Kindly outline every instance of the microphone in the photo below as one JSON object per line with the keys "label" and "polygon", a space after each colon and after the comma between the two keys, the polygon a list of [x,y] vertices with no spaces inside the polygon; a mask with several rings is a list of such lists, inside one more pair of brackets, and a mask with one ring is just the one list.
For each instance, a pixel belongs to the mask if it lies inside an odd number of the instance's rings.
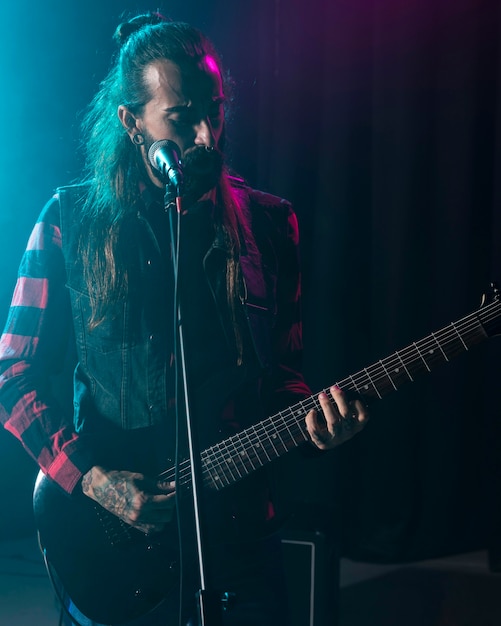
{"label": "microphone", "polygon": [[181,151],[178,145],[174,142],[168,139],[164,139],[155,142],[151,145],[148,151],[148,158],[151,165],[161,173],[166,183],[174,185],[177,190],[181,188],[183,184],[183,171],[181,165],[180,157]]}

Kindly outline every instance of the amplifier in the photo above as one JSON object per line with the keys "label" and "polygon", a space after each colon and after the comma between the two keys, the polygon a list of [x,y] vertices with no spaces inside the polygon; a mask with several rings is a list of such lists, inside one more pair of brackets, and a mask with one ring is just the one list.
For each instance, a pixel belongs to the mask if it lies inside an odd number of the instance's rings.
{"label": "amplifier", "polygon": [[[331,562],[328,553],[325,536],[321,532],[297,530],[287,530],[282,533],[282,548],[290,606],[291,626],[335,626],[337,619],[338,574],[336,564]],[[329,619],[327,622],[327,589],[329,589]]]}

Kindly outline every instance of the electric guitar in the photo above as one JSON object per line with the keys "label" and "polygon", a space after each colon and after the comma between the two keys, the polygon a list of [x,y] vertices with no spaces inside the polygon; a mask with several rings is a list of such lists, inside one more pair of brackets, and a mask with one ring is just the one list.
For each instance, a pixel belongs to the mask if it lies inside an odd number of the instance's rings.
{"label": "electric guitar", "polygon": [[[39,473],[34,494],[34,510],[41,545],[47,561],[49,574],[53,571],[77,607],[90,618],[100,623],[111,624],[123,623],[145,614],[175,593],[179,581],[177,532],[175,526],[157,535],[147,536],[121,521],[81,492],[69,498],[50,480]],[[499,291],[495,287],[493,297],[478,310],[338,382],[340,389],[356,392],[367,398],[380,399],[421,374],[451,360],[500,331],[501,307]],[[320,409],[316,394],[204,450],[201,454],[202,479],[205,488],[217,491],[225,489],[309,440],[304,421],[306,413],[313,408]],[[190,483],[190,462],[182,461],[178,469],[178,489]],[[176,470],[172,468],[161,475],[168,480],[174,480]]]}

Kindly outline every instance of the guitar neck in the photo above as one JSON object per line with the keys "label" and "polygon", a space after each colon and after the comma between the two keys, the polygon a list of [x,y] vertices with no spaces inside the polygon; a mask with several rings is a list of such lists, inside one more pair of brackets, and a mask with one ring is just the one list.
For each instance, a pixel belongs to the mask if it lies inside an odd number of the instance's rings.
{"label": "guitar neck", "polygon": [[455,322],[402,349],[362,370],[338,383],[341,388],[354,391],[368,397],[381,399],[389,393],[398,389],[406,382],[412,382],[419,375],[430,372],[440,365],[449,362],[476,345],[480,343],[489,336],[486,330],[492,315],[499,316],[500,303],[496,302]]}
{"label": "guitar neck", "polygon": [[[355,392],[369,398],[381,398],[424,373],[430,372],[440,365],[446,363],[480,343],[490,335],[491,327],[497,327],[500,315],[500,301],[495,301],[449,325],[336,383],[342,390]],[[204,486],[218,490],[233,484],[309,440],[304,420],[306,413],[312,409],[321,409],[315,394],[203,451],[201,457]],[[180,463],[178,479],[182,486],[191,482],[190,464],[187,460]]]}

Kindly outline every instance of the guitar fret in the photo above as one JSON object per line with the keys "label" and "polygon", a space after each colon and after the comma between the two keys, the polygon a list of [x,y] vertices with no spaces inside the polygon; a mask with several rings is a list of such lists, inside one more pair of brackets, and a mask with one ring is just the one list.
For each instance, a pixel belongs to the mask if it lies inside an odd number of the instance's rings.
{"label": "guitar fret", "polygon": [[[291,427],[287,426],[287,427],[296,446],[305,441],[309,441],[309,439],[301,425],[295,421],[293,421],[290,426]],[[305,417],[306,413],[304,413],[302,417]],[[292,450],[292,445],[291,448]]]}
{"label": "guitar fret", "polygon": [[435,341],[444,357],[447,362],[449,361],[449,359],[443,349],[441,344],[436,337],[435,333],[431,333],[431,336]]}
{"label": "guitar fret", "polygon": [[245,457],[241,456],[238,445],[239,437],[236,435],[231,437],[231,444],[230,457],[233,465],[238,473],[240,478],[242,478],[248,474],[248,471],[245,464]]}
{"label": "guitar fret", "polygon": [[414,342],[413,344],[420,358],[423,362],[428,372],[432,371],[431,370],[428,365],[426,361],[420,351],[416,343]]}
{"label": "guitar fret", "polygon": [[[219,444],[214,448],[217,448],[217,453],[219,456],[220,460],[218,464],[221,471],[220,474],[222,474],[228,483],[230,484],[236,480],[235,476],[232,470],[231,464],[228,461],[226,455],[222,453],[223,445]],[[213,446],[212,450],[214,450]]]}
{"label": "guitar fret", "polygon": [[349,377],[351,381],[353,386],[358,393],[360,393],[360,390],[355,382],[353,378],[353,376],[351,376]]}
{"label": "guitar fret", "polygon": [[[350,380],[352,385],[349,389],[354,388],[356,392],[361,394],[370,392],[370,387],[367,381],[367,377],[364,372],[359,372],[351,376],[347,379]],[[338,386],[342,389],[345,388],[342,381]],[[357,385],[355,381],[357,376],[360,379]]]}
{"label": "guitar fret", "polygon": [[213,482],[215,483],[216,487],[225,486],[229,486],[232,482],[228,476],[227,472],[225,472],[223,468],[221,464],[217,464],[220,466],[220,470],[224,471],[215,471],[215,475],[213,477]]}
{"label": "guitar fret", "polygon": [[247,468],[249,473],[253,471],[262,465],[261,461],[254,447],[254,443],[250,435],[250,431],[245,430],[241,434],[241,449],[240,454],[241,458],[245,460]]}
{"label": "guitar fret", "polygon": [[468,351],[469,349],[467,345],[463,339],[461,335],[457,329],[455,324],[452,321],[451,326],[454,330],[458,336],[463,345],[465,349],[466,350]]}
{"label": "guitar fret", "polygon": [[379,361],[386,375],[394,389],[395,390],[397,390],[397,387],[393,381],[393,380],[390,375],[382,360]]}
{"label": "guitar fret", "polygon": [[299,444],[301,440],[308,441],[310,440],[306,433],[304,418],[309,411],[311,407],[305,407],[304,402],[306,401],[302,401],[294,406],[299,408],[296,408],[293,415],[294,420],[293,425],[299,432],[300,437],[297,440],[295,437],[295,441]]}
{"label": "guitar fret", "polygon": [[[428,357],[427,363],[435,366],[443,362],[448,362],[449,360],[435,334],[431,334],[429,338],[421,342],[423,348],[427,348],[426,352],[421,352]],[[431,372],[431,367],[427,369]],[[438,346],[438,351],[435,346]]]}
{"label": "guitar fret", "polygon": [[226,476],[230,476],[232,480],[232,482],[236,482],[241,476],[237,468],[235,468],[233,461],[231,458],[225,457],[224,459],[224,463],[227,471],[225,473]]}
{"label": "guitar fret", "polygon": [[[287,452],[297,446],[298,444],[303,438],[301,434],[298,440],[294,434],[293,428],[296,424],[295,415],[291,409],[287,409],[281,416],[282,417],[281,428],[282,436]],[[303,421],[306,415],[303,409],[298,412],[300,416],[300,420]]]}
{"label": "guitar fret", "polygon": [[242,477],[242,476],[235,464],[233,458],[229,452],[229,445],[227,444],[223,446],[219,445],[217,446],[219,454],[221,455],[221,467],[222,469],[226,468],[225,475],[229,474],[233,482],[237,480]]}
{"label": "guitar fret", "polygon": [[400,355],[396,354],[391,357],[389,357],[383,360],[385,364],[385,368],[391,378],[392,386],[393,389],[398,389],[400,385],[410,380],[411,380],[409,373],[404,365]]}
{"label": "guitar fret", "polygon": [[265,424],[270,423],[271,419],[267,419],[266,421],[260,424],[260,429],[259,438],[261,449],[266,457],[266,462],[271,462],[276,456],[276,449],[275,453],[271,450],[270,441],[268,430],[268,427],[265,426]]}
{"label": "guitar fret", "polygon": [[255,461],[257,461],[259,466],[262,466],[263,463],[261,461],[255,450],[254,445],[247,431],[243,431],[246,437],[249,444],[248,448],[246,453],[253,470],[257,469],[253,461],[251,454],[253,455]]}
{"label": "guitar fret", "polygon": [[299,432],[301,436],[300,440],[296,439],[293,431],[294,427],[298,428],[299,425],[296,420],[296,415],[301,417],[301,418],[305,417],[307,412],[306,412],[299,409],[295,412],[291,412],[290,418],[289,423],[290,421],[290,427],[287,421],[284,422],[293,444],[298,445],[299,441],[304,437],[303,431],[299,428]]}
{"label": "guitar fret", "polygon": [[[283,421],[283,425],[284,425],[287,432],[287,440],[293,444],[290,448],[295,447],[295,439],[293,435],[288,426],[287,421],[285,418]],[[289,450],[289,447],[287,446],[286,445],[286,449]]]}
{"label": "guitar fret", "polygon": [[229,463],[231,467],[233,467],[238,475],[238,478],[242,478],[247,474],[241,472],[240,468],[239,467],[240,458],[236,455],[231,455],[233,456],[228,457],[228,463]]}
{"label": "guitar fret", "polygon": [[[275,457],[278,457],[279,455],[278,450],[275,446],[273,439],[276,439],[276,434],[270,434],[268,437],[268,442],[271,443],[272,448],[273,448],[275,453]],[[273,425],[273,423],[270,419],[270,425]]]}
{"label": "guitar fret", "polygon": [[262,453],[267,456],[265,460],[260,459],[262,463],[263,466],[267,460],[270,463],[271,459],[267,453],[266,449],[262,444],[256,430],[256,426],[253,426],[252,429],[254,432],[258,440],[256,446],[255,445],[256,454]]}
{"label": "guitar fret", "polygon": [[[281,431],[277,428],[277,422],[273,420],[273,425],[279,441],[283,447],[284,448],[284,452],[288,452],[288,448],[286,444],[281,435]],[[279,415],[282,422],[283,422],[283,415],[280,411]]]}
{"label": "guitar fret", "polygon": [[[225,486],[230,486],[231,482],[227,475],[223,472],[218,471],[214,468],[207,468],[205,472],[205,479],[208,472],[212,483],[213,488],[219,489]],[[221,480],[223,476],[225,480]]]}
{"label": "guitar fret", "polygon": [[219,474],[214,466],[209,466],[202,461],[202,475],[204,483],[210,487],[211,486],[217,489],[218,485]]}
{"label": "guitar fret", "polygon": [[243,437],[246,437],[248,441],[250,439],[244,430],[240,439],[240,445],[238,451],[239,457],[243,464],[246,469],[246,472],[249,473],[256,469],[251,457],[250,453],[253,449],[245,445]]}
{"label": "guitar fret", "polygon": [[[430,338],[433,343],[427,342],[428,349],[426,353],[425,353],[428,357],[428,363],[432,365],[433,367],[444,362],[444,358],[446,363],[449,360],[438,342],[435,336],[431,336]],[[438,344],[439,350],[436,349],[435,344]]]}
{"label": "guitar fret", "polygon": [[410,381],[413,382],[414,380],[407,367],[404,361],[401,357],[399,352],[397,350],[395,353],[403,367]]}
{"label": "guitar fret", "polygon": [[262,440],[262,443],[270,460],[273,460],[279,456],[277,448],[275,446],[270,434],[269,429],[271,424],[271,420],[267,420],[267,426],[266,431]]}
{"label": "guitar fret", "polygon": [[364,368],[364,370],[374,390],[380,399],[382,399],[382,396],[377,388],[370,375],[367,368]]}
{"label": "guitar fret", "polygon": [[[349,377],[353,384],[353,386],[357,392],[363,394],[368,395],[372,395],[372,393],[379,395],[377,390],[366,370],[363,370],[354,375]],[[355,377],[358,377],[360,379],[357,385],[355,381]],[[343,388],[342,384],[340,387]]]}
{"label": "guitar fret", "polygon": [[[227,446],[219,444],[215,448],[217,448],[217,454],[220,460],[218,464],[223,474],[227,480],[233,482],[239,478],[240,478],[237,467],[236,469],[233,463],[231,457],[228,457],[227,450]],[[234,470],[238,471],[236,477]],[[213,446],[212,450],[214,450]]]}

